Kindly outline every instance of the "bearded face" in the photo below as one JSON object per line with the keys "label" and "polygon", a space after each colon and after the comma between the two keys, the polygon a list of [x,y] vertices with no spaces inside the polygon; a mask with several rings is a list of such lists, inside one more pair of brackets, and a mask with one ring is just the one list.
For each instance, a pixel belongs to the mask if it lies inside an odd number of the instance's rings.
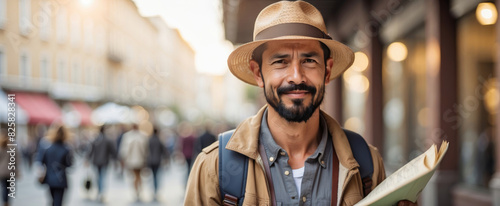
{"label": "bearded face", "polygon": [[[284,86],[281,86],[276,89],[272,87],[264,87],[266,100],[267,100],[268,104],[272,107],[278,112],[280,116],[290,122],[305,122],[311,117],[314,112],[321,104],[323,100],[325,89],[324,84],[318,88],[310,86],[303,83],[298,85],[292,84]],[[287,106],[284,101],[283,98],[284,95],[291,95],[298,94],[306,97],[304,98],[296,98],[290,99],[291,104]]]}
{"label": "bearded face", "polygon": [[[328,47],[315,40],[284,40],[268,42],[255,49],[254,59],[250,62],[250,66],[254,74],[257,84],[264,89],[265,96],[268,103],[281,117],[290,122],[306,122],[311,117],[321,104],[325,93],[325,86],[330,75],[330,70],[333,64],[333,60],[329,56],[329,52]],[[328,55],[325,59],[325,54]]]}

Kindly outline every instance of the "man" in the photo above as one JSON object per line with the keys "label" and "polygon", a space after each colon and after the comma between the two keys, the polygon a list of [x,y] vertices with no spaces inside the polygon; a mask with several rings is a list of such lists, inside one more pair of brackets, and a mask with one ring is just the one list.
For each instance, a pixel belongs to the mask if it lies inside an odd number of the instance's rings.
{"label": "man", "polygon": [[201,135],[197,138],[196,139],[194,143],[193,153],[192,157],[195,159],[202,150],[204,148],[211,145],[212,143],[217,141],[217,137],[211,133],[213,132],[209,131],[211,130],[213,126],[212,127],[211,123],[207,122],[205,126],[205,130],[202,135]]}
{"label": "man", "polygon": [[[256,19],[254,31],[254,41],[241,46],[231,53],[228,59],[228,67],[235,76],[245,82],[263,88],[268,105],[264,106],[257,115],[246,120],[238,126],[225,148],[243,154],[249,158],[244,200],[243,205],[353,205],[364,197],[363,186],[358,169],[359,165],[354,158],[345,133],[337,122],[319,109],[324,96],[325,87],[330,81],[344,72],[353,62],[353,52],[346,46],[328,37],[321,13],[310,4],[302,1],[281,1],[264,8]],[[222,205],[225,198],[220,196],[218,176],[218,144],[212,144],[200,153],[193,166],[186,192],[185,205]],[[373,160],[372,189],[386,177],[380,153],[371,145],[370,150]]]}
{"label": "man", "polygon": [[124,164],[127,169],[131,170],[134,176],[134,187],[136,194],[136,201],[140,201],[140,191],[142,184],[141,178],[140,174],[142,169],[146,166],[146,164],[148,141],[146,134],[139,130],[138,124],[133,124],[132,128],[133,129],[124,134],[121,147],[120,145],[119,155]]}
{"label": "man", "polygon": [[159,171],[162,163],[164,159],[168,158],[168,154],[167,149],[164,145],[159,136],[158,130],[155,126],[153,129],[153,133],[150,137],[148,143],[147,160],[147,164],[148,166],[151,170],[153,177],[154,195],[152,200],[157,201],[157,197],[159,186],[158,182],[159,183],[158,179],[159,175]]}
{"label": "man", "polygon": [[107,167],[111,159],[112,160],[117,159],[115,144],[106,136],[107,125],[101,125],[99,133],[96,139],[91,143],[91,147],[90,151],[87,156],[87,159],[96,167],[97,171],[97,179],[98,193],[97,200],[103,202],[103,195],[105,179],[105,175],[107,170]]}

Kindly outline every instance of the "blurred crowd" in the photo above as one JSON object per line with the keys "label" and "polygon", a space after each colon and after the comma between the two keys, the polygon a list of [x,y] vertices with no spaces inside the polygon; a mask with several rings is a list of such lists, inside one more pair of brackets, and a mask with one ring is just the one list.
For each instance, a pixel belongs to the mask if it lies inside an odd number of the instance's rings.
{"label": "blurred crowd", "polygon": [[[66,169],[73,166],[76,157],[84,160],[84,168],[94,175],[90,175],[85,179],[83,187],[88,190],[92,187],[97,187],[97,195],[91,198],[97,202],[103,202],[105,198],[106,184],[106,172],[109,168],[114,170],[119,177],[129,173],[133,178],[133,184],[129,186],[135,191],[135,201],[140,202],[144,192],[143,187],[150,186],[143,184],[141,173],[148,172],[153,175],[153,200],[157,202],[157,193],[160,188],[166,186],[160,184],[163,170],[171,164],[184,164],[188,172],[185,178],[186,182],[193,161],[203,148],[217,141],[217,134],[229,129],[228,124],[208,122],[202,124],[194,125],[189,122],[182,122],[174,127],[162,128],[155,127],[151,128],[143,128],[138,124],[105,124],[97,127],[70,129],[59,123],[55,123],[50,126],[38,125],[33,130],[33,136],[25,143],[18,145],[17,152],[18,160],[15,164],[22,164],[24,170],[33,170],[38,181],[48,189],[53,205],[64,205],[64,193],[68,187],[79,187],[83,185],[72,185],[68,180]],[[9,160],[7,155],[0,155],[0,175],[3,206],[8,206],[12,199],[7,197],[9,172],[7,170]],[[8,136],[5,130],[1,130],[0,151],[8,150]],[[23,171],[17,167],[17,175],[21,175]]]}

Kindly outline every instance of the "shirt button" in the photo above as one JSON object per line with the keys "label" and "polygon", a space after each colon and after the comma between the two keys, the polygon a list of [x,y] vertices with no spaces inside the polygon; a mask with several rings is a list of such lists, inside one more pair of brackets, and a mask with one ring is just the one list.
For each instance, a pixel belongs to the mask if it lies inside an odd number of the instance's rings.
{"label": "shirt button", "polygon": [[287,177],[290,173],[289,171],[285,171],[284,173]]}
{"label": "shirt button", "polygon": [[274,157],[270,157],[269,160],[269,161],[273,162],[274,161]]}
{"label": "shirt button", "polygon": [[302,198],[303,202],[306,202],[307,198],[305,196]]}
{"label": "shirt button", "polygon": [[279,153],[283,156],[285,156],[287,154],[283,151],[282,151]]}
{"label": "shirt button", "polygon": [[322,160],[321,163],[323,165],[326,163]]}

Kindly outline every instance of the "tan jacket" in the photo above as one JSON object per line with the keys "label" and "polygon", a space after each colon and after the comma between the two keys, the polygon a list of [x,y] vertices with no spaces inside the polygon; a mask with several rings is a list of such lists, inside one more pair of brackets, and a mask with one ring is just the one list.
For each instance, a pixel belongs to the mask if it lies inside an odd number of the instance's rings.
{"label": "tan jacket", "polygon": [[[245,197],[243,205],[271,205],[270,200],[270,194],[261,157],[258,151],[260,128],[262,116],[267,106],[265,106],[254,116],[244,121],[237,127],[226,148],[240,153],[249,157],[248,170]],[[189,206],[206,205],[221,205],[221,200],[218,181],[218,142],[216,142],[207,147],[200,153],[192,167],[187,186],[184,204]],[[345,206],[353,205],[363,198],[362,183],[358,168],[359,166],[352,154],[347,138],[339,124],[332,118],[325,113],[321,111],[321,115],[325,118],[340,163],[339,167],[338,204]],[[385,177],[385,172],[382,159],[376,148],[370,145],[374,166],[374,172],[372,177],[373,183],[373,188],[381,182]]]}

